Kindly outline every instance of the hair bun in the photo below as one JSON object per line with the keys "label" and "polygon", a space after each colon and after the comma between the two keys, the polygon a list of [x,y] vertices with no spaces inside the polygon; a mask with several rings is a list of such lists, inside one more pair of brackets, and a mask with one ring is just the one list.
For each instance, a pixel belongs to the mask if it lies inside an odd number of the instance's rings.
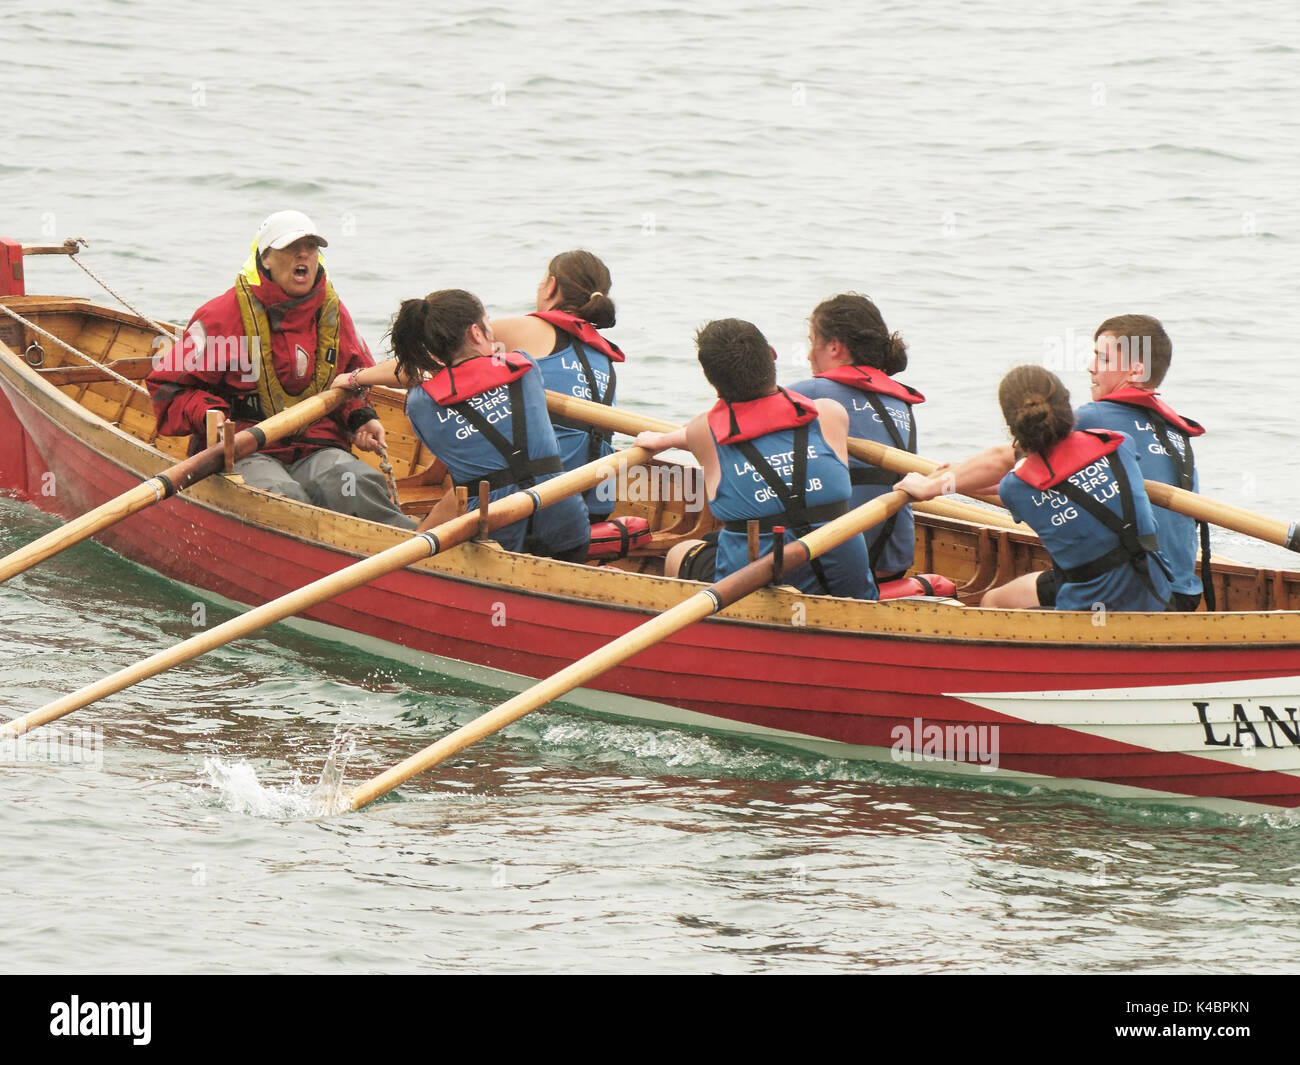
{"label": "hair bun", "polygon": [[596,291],[591,293],[585,302],[576,312],[577,316],[588,322],[599,330],[613,327],[616,322],[614,302],[603,292]]}

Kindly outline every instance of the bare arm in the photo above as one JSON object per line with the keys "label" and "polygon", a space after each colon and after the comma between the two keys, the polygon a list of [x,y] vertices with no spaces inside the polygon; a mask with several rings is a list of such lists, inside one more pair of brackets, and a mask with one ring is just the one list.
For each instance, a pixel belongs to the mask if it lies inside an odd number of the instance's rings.
{"label": "bare arm", "polygon": [[399,373],[396,359],[389,359],[382,363],[361,369],[353,373],[339,375],[331,382],[331,387],[343,389],[357,389],[375,386],[385,386],[401,388],[408,388],[412,386],[404,376]]}
{"label": "bare arm", "polygon": [[939,495],[980,492],[998,484],[1014,465],[1016,460],[1013,448],[1007,444],[992,447],[953,466],[928,475],[913,473],[907,475],[895,486],[919,500],[929,500]]}
{"label": "bare arm", "polygon": [[686,425],[669,432],[644,431],[638,434],[634,441],[637,446],[656,452],[672,448],[687,448],[687,434]]}
{"label": "bare arm", "polygon": [[554,327],[544,320],[530,316],[492,319],[490,323],[494,340],[503,344],[506,351],[516,350],[525,352],[538,359],[543,358],[551,353],[556,341],[556,332]]}
{"label": "bare arm", "polygon": [[819,423],[823,436],[836,455],[847,466],[849,462],[847,447],[849,420],[847,410],[838,402],[831,399],[818,399],[814,401],[819,413]]}

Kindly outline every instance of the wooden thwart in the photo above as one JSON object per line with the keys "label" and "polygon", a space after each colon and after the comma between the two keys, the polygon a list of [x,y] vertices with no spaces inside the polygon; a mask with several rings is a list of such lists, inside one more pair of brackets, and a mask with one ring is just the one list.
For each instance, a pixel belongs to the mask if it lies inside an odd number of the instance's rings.
{"label": "wooden thwart", "polygon": [[[113,376],[99,366],[91,365],[70,365],[35,370],[43,379],[55,385],[76,384],[116,380]],[[154,358],[145,356],[116,359],[107,364],[120,375],[130,380],[143,380],[155,367]]]}

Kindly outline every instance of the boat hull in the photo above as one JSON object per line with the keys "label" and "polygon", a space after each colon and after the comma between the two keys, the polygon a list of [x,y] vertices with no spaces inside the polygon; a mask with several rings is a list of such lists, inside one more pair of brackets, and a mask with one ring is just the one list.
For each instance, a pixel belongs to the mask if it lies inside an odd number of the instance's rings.
{"label": "boat hull", "polygon": [[[1014,780],[1225,809],[1300,806],[1300,622],[1294,613],[1181,617],[980,611],[926,602],[864,604],[768,589],[632,658],[564,701],[599,713],[707,728],[832,756],[889,761],[915,769]],[[489,544],[470,544],[307,610],[299,624],[375,651],[511,689],[558,670],[692,593],[699,585],[512,555]],[[404,539],[397,530],[318,510],[216,476],[107,530],[99,539],[129,559],[206,593],[248,606],[266,602]],[[169,465],[172,458],[89,413],[0,347],[0,443],[6,444],[0,485],[65,518],[86,512]]]}

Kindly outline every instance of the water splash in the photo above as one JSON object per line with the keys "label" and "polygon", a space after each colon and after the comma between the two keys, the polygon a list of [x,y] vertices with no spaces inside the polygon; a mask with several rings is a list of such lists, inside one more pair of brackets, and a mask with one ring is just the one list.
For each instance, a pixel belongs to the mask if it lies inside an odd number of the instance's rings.
{"label": "water splash", "polygon": [[343,778],[347,763],[355,750],[356,734],[352,728],[336,728],[320,779],[312,793],[312,799],[321,815],[326,816],[344,812],[349,808],[343,789]]}
{"label": "water splash", "polygon": [[318,817],[323,813],[320,804],[315,798],[315,791],[303,782],[298,775],[287,785],[264,785],[258,780],[255,768],[247,762],[228,763],[218,758],[207,758],[204,763],[201,776],[206,784],[218,792],[221,805],[235,813],[277,820],[297,820]]}

